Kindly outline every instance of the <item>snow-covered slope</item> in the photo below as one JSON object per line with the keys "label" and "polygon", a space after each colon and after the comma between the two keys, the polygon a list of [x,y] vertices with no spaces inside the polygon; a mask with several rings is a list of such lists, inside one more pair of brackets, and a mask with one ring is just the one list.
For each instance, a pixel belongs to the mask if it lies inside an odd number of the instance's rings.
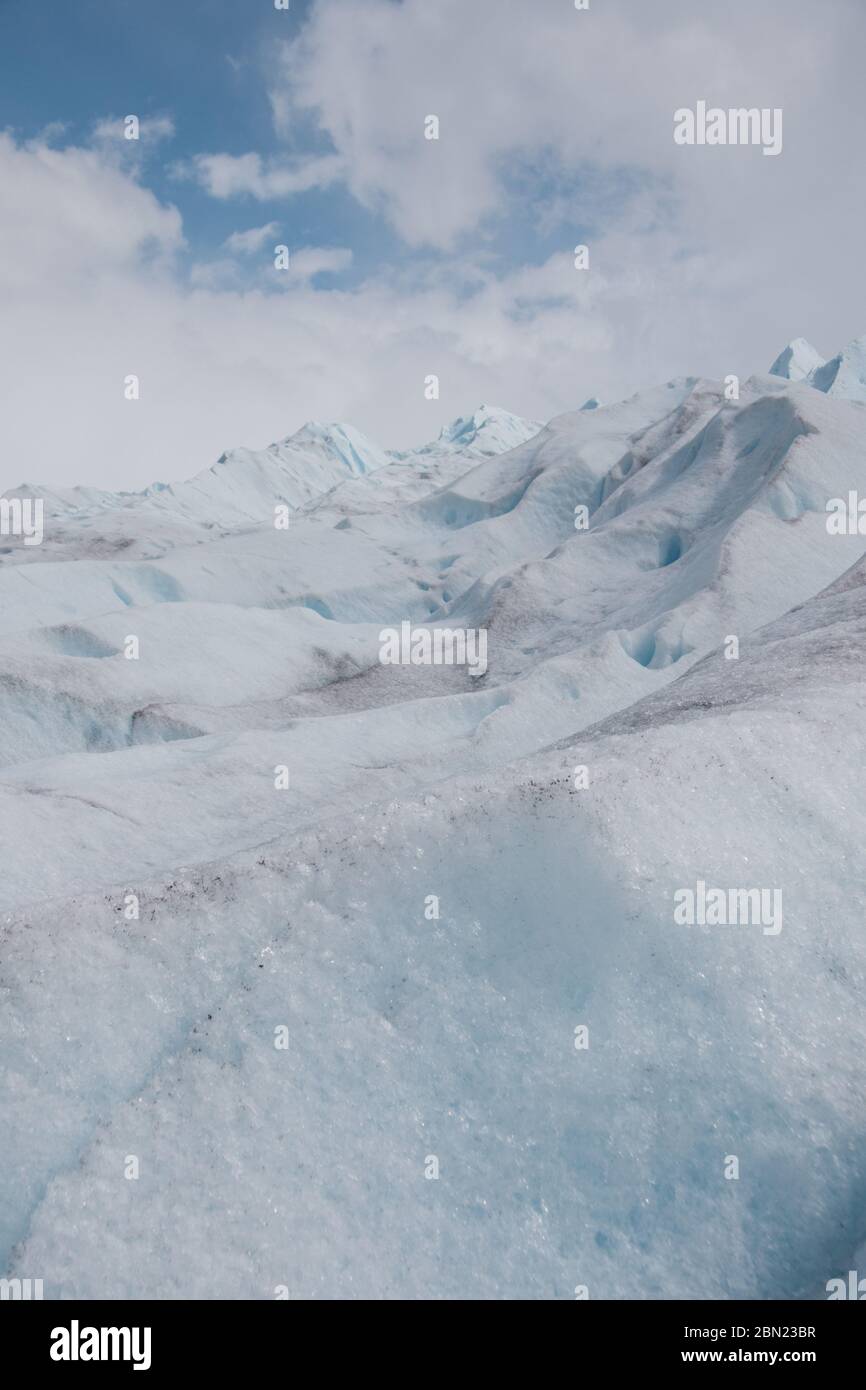
{"label": "snow-covered slope", "polygon": [[[50,1296],[291,1297],[575,1297],[789,1297],[818,1296],[866,1238],[864,831],[866,540],[827,532],[827,501],[866,486],[863,405],[794,375],[788,371],[753,377],[729,403],[720,383],[687,377],[538,426],[483,406],[419,450],[387,455],[347,427],[310,427],[260,455],[236,450],[190,483],[130,496],[63,494],[53,501],[42,547],[9,545],[0,565],[0,814],[4,824],[2,1046],[7,1080],[0,1108],[7,1157],[0,1176],[0,1268],[44,1279]],[[674,894],[701,881],[736,890],[760,885],[783,894],[782,930],[677,924]],[[486,632],[488,667],[381,664],[381,630],[399,624]],[[272,525],[278,501],[293,508],[288,530]]]}
{"label": "snow-covered slope", "polygon": [[504,451],[536,434],[542,425],[484,405],[473,414],[444,427],[437,441],[406,452],[383,450],[350,425],[310,422],[287,438],[263,450],[233,449],[188,481],[172,484],[157,482],[137,493],[116,493],[84,487],[54,489],[26,483],[8,492],[6,497],[38,497],[53,524],[37,558],[23,547],[0,547],[0,555],[15,553],[16,562],[87,556],[157,559],[171,549],[273,520],[275,505],[286,504],[292,509],[302,508],[348,479],[361,478],[394,463],[484,457]]}

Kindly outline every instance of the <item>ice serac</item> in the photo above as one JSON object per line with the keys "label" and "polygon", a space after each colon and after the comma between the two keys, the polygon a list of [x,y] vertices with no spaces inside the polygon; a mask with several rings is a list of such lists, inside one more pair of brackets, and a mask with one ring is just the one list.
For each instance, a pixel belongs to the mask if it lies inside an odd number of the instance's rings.
{"label": "ice serac", "polygon": [[856,339],[834,357],[822,365],[815,367],[807,377],[808,384],[831,396],[860,403],[866,403],[866,335]]}
{"label": "ice serac", "polygon": [[543,427],[541,423],[524,419],[498,407],[481,405],[471,414],[457,419],[442,428],[437,441],[409,453],[427,453],[448,449],[470,455],[490,455],[502,453],[523,443],[538,433]]}
{"label": "ice serac", "polygon": [[811,372],[824,365],[825,360],[806,339],[799,337],[792,340],[778,356],[769,369],[770,374],[794,381],[800,381],[808,377]]}

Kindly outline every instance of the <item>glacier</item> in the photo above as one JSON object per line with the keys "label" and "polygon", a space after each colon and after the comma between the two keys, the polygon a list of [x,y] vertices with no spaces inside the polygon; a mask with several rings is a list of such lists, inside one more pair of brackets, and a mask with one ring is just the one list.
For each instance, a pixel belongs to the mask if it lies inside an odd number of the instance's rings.
{"label": "glacier", "polygon": [[[48,1298],[533,1298],[796,1299],[822,1297],[866,1243],[866,969],[863,754],[866,731],[866,539],[827,531],[827,502],[866,485],[864,338],[827,361],[800,338],[728,401],[719,382],[687,376],[541,423],[483,405],[416,450],[386,451],[349,425],[313,423],[265,450],[232,449],[196,478],[128,493],[22,485],[14,495],[44,499],[45,542],[4,537],[0,552],[0,931],[2,935],[0,1273],[43,1280]],[[781,893],[784,929],[675,922],[674,895],[698,882]],[[382,664],[379,633],[402,626],[486,631],[488,669]],[[277,505],[291,509],[287,530],[273,525]]]}

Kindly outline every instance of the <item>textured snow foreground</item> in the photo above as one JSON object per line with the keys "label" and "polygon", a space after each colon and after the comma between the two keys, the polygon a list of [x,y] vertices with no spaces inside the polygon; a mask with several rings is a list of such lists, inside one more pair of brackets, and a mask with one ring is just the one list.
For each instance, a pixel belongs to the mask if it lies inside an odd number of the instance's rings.
{"label": "textured snow foreground", "polygon": [[[237,450],[192,482],[131,495],[31,489],[47,503],[43,545],[6,540],[0,562],[0,811],[3,821],[0,1274],[44,1279],[48,1297],[467,1297],[594,1298],[824,1297],[827,1279],[846,1274],[866,1237],[866,932],[865,921],[866,567],[863,536],[828,532],[826,503],[866,486],[864,344],[826,363],[800,339],[731,403],[716,382],[679,379],[620,404],[562,415],[544,429],[491,409],[459,421],[428,448],[393,456],[346,427],[311,426],[261,454]],[[488,630],[489,670],[380,664],[379,631],[403,622]],[[697,886],[782,890],[782,929],[677,923],[673,895]],[[289,530],[274,528],[275,503],[293,507]]]}

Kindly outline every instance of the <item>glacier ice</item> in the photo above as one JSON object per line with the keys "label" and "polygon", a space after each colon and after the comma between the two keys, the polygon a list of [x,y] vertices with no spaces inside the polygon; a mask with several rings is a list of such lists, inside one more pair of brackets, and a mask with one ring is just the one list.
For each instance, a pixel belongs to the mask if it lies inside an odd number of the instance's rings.
{"label": "glacier ice", "polygon": [[[863,538],[828,534],[826,500],[865,485],[860,349],[823,363],[798,339],[730,403],[717,382],[687,377],[541,424],[480,406],[420,449],[386,452],[347,425],[312,425],[263,451],[232,450],[197,478],[132,494],[34,487],[47,512],[43,546],[4,545],[0,560],[0,813],[3,817],[0,1270],[44,1280],[47,1297],[273,1298],[278,1286],[301,1298],[571,1298],[580,1284],[595,1298],[818,1298],[866,1241],[866,1047],[862,752],[866,730],[866,567]],[[676,923],[674,894],[698,882],[778,890],[784,900],[783,930]],[[484,629],[489,657],[483,676],[455,666],[382,666],[379,631],[406,623],[425,630]],[[277,502],[291,506],[288,530],[272,525]],[[740,1179],[725,1179],[727,1156],[738,1156]]]}

